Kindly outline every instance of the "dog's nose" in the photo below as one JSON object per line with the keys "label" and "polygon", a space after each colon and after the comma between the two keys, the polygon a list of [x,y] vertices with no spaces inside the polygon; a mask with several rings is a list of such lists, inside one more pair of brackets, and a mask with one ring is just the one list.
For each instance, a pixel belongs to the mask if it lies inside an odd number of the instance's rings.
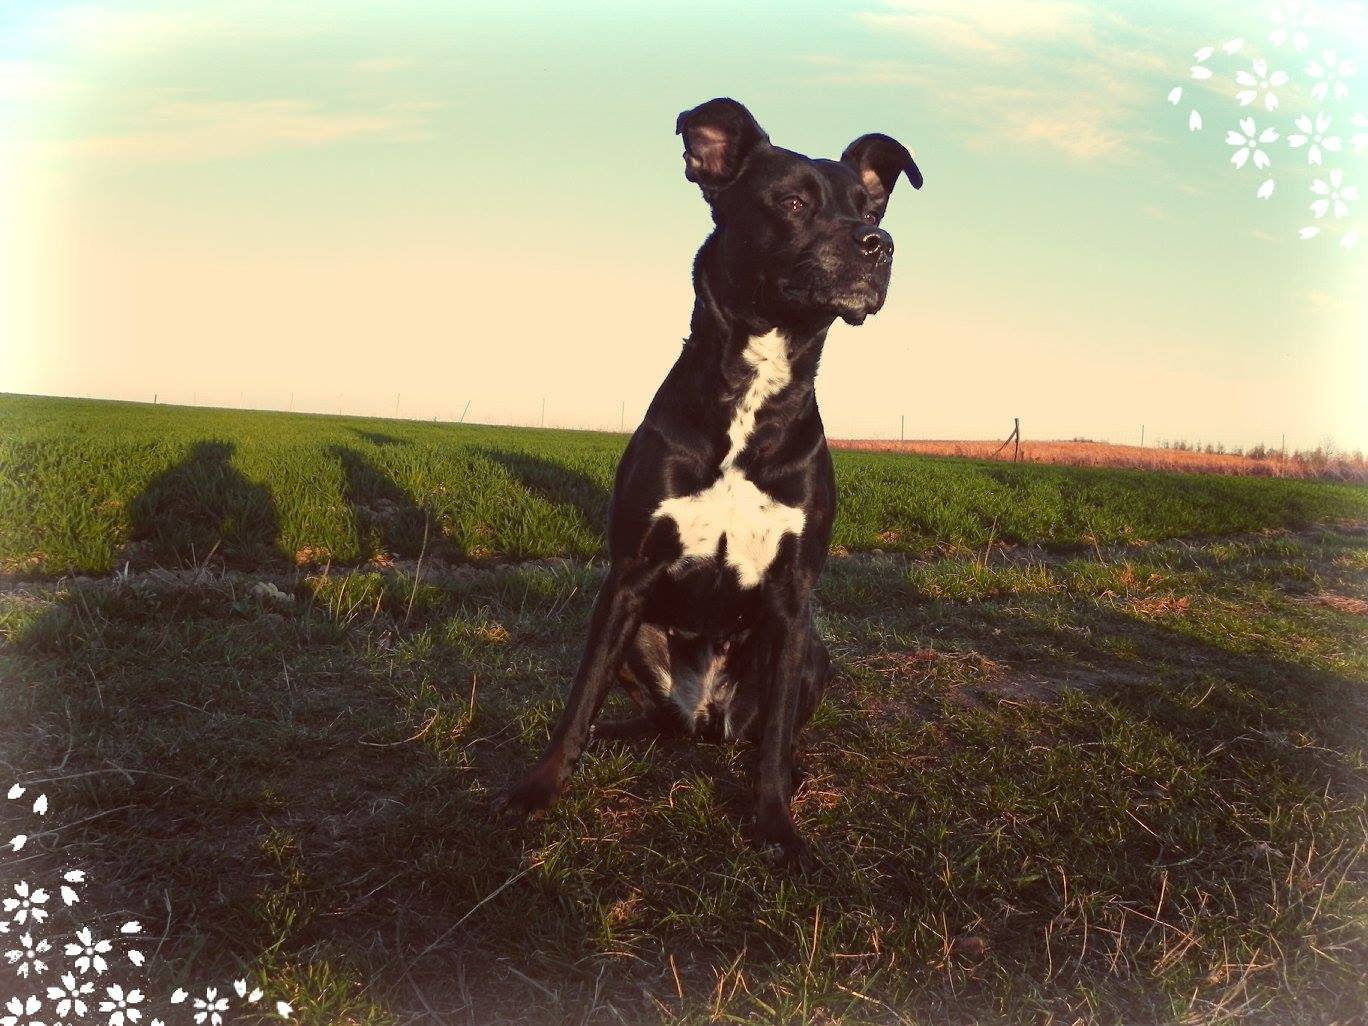
{"label": "dog's nose", "polygon": [[868,225],[863,225],[856,231],[856,242],[862,254],[868,259],[877,261],[891,258],[894,251],[894,243],[890,234],[882,229]]}

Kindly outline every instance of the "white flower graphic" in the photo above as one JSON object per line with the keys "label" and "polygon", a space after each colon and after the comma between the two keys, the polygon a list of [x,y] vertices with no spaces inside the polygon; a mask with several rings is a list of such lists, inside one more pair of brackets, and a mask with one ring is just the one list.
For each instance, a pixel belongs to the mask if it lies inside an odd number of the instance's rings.
{"label": "white flower graphic", "polygon": [[1348,95],[1348,86],[1344,80],[1354,75],[1356,68],[1352,61],[1346,58],[1340,59],[1334,50],[1324,50],[1320,61],[1312,59],[1307,66],[1305,74],[1318,81],[1312,86],[1311,93],[1316,100],[1324,100],[1328,93],[1333,93],[1334,99],[1341,99]]}
{"label": "white flower graphic", "polygon": [[193,999],[193,1006],[197,1010],[194,1016],[195,1023],[202,1024],[207,1021],[213,1026],[220,1026],[223,1021],[222,1013],[228,1009],[229,1001],[227,997],[218,998],[218,988],[212,987],[206,989],[204,999],[197,998]]}
{"label": "white flower graphic", "polygon": [[77,891],[70,885],[83,883],[85,878],[84,871],[78,870],[69,870],[63,874],[63,883],[60,888],[60,893],[63,903],[68,907],[80,901]]}
{"label": "white flower graphic", "polygon": [[1324,218],[1328,212],[1333,211],[1335,219],[1343,219],[1349,212],[1349,205],[1358,200],[1358,192],[1356,186],[1344,184],[1342,170],[1338,168],[1330,169],[1328,180],[1316,179],[1311,183],[1310,190],[1319,197],[1309,205],[1316,220]]}
{"label": "white flower graphic", "polygon": [[126,994],[118,984],[107,987],[106,992],[110,1000],[101,1001],[99,1011],[109,1013],[108,1026],[125,1026],[125,1022],[132,1023],[141,1018],[142,1014],[141,1010],[133,1006],[143,1001],[143,994],[137,989],[131,989]]}
{"label": "white flower graphic", "polygon": [[5,958],[15,967],[15,972],[26,979],[30,973],[40,974],[48,968],[46,963],[39,957],[49,951],[51,947],[48,941],[41,939],[34,943],[31,933],[25,933],[18,938],[21,947],[5,951]]}
{"label": "white flower graphic", "polygon": [[74,975],[69,973],[61,977],[62,987],[53,986],[48,988],[47,995],[48,999],[56,1002],[55,1008],[58,1018],[65,1018],[73,1009],[77,1017],[85,1016],[88,1007],[82,998],[93,992],[93,984],[87,981],[78,983]]}
{"label": "white flower graphic", "polygon": [[1214,54],[1214,46],[1205,46],[1194,53],[1194,58],[1198,63],[1190,68],[1190,75],[1195,80],[1205,80],[1212,77],[1214,71],[1204,63]]}
{"label": "white flower graphic", "polygon": [[1279,48],[1290,39],[1294,49],[1298,52],[1305,51],[1308,41],[1306,29],[1314,26],[1318,20],[1315,11],[1308,5],[1293,1],[1272,10],[1270,17],[1275,26],[1268,38]]}
{"label": "white flower graphic", "polygon": [[244,998],[250,1003],[256,1003],[263,997],[263,991],[259,988],[253,988],[249,994],[247,984],[245,980],[240,979],[234,982],[234,989],[239,998]]}
{"label": "white flower graphic", "polygon": [[1293,148],[1298,148],[1304,145],[1308,145],[1307,158],[1309,165],[1320,165],[1322,161],[1322,149],[1335,153],[1340,152],[1342,145],[1339,137],[1327,134],[1331,121],[1330,116],[1321,111],[1314,120],[1308,115],[1299,116],[1294,122],[1300,132],[1287,135],[1288,144]]}
{"label": "white flower graphic", "polygon": [[[1352,136],[1350,141],[1356,153],[1361,152],[1368,147],[1368,132],[1359,131]],[[1368,129],[1368,117],[1361,113],[1356,113],[1351,116],[1351,122],[1357,129]]]}
{"label": "white flower graphic", "polygon": [[[91,929],[74,923],[75,932],[50,941],[38,935],[34,927],[49,919],[49,904],[58,905],[49,892],[26,881],[13,883],[13,895],[2,899],[5,916],[0,918],[0,932],[10,944],[3,960],[17,977],[28,979],[53,970],[47,962],[54,945],[65,952],[68,970],[42,988],[35,983],[36,993],[25,998],[0,996],[0,1026],[72,1026],[89,1015],[94,1004],[104,1017],[99,1026],[143,1026],[147,1021],[144,992],[126,982],[102,984],[105,995],[95,998],[95,981],[83,976],[105,973],[123,966],[120,953],[137,969],[148,961],[141,951],[128,945],[144,932],[138,920],[124,921],[109,939],[97,939]],[[196,1026],[223,1026],[234,992],[244,1008],[262,1002],[266,992],[241,978],[228,987],[209,987],[193,1003]],[[87,880],[82,869],[68,868],[61,873],[59,888],[61,904],[70,909],[81,901],[78,890]],[[35,797],[22,786],[14,783],[4,795],[11,800],[25,799],[26,812],[39,817],[50,812],[46,794]],[[0,864],[10,849],[17,851],[31,838],[20,833],[0,853]],[[275,1014],[284,1019],[292,1018],[293,1010],[288,1002],[275,1000]],[[182,988],[170,995],[170,1004],[182,1004],[191,996]],[[164,1026],[160,1019],[153,1018],[147,1026]],[[0,991],[12,989],[0,982]],[[45,988],[46,1005],[40,995]]]}
{"label": "white flower graphic", "polygon": [[36,996],[30,995],[24,1001],[17,997],[10,999],[3,1008],[11,1014],[0,1016],[0,1026],[45,1026],[42,1022],[32,1018],[41,1008],[41,1000]]}
{"label": "white flower graphic", "polygon": [[21,925],[30,920],[35,923],[40,923],[48,916],[47,911],[42,907],[48,900],[48,893],[39,887],[31,890],[27,881],[21,881],[13,886],[18,898],[4,898],[3,903],[4,910],[13,914],[13,921]]}
{"label": "white flower graphic", "polygon": [[[1202,121],[1200,113],[1195,109],[1191,109],[1189,116],[1189,131],[1198,131],[1202,126]],[[1168,99],[1171,104],[1177,105],[1181,101],[1183,89],[1181,85],[1172,88],[1168,95]]]}
{"label": "white flower graphic", "polygon": [[1238,147],[1231,157],[1231,163],[1238,169],[1243,168],[1250,157],[1255,168],[1264,169],[1270,166],[1271,160],[1260,146],[1277,140],[1279,136],[1276,130],[1270,127],[1259,133],[1253,117],[1240,119],[1240,131],[1228,130],[1226,140],[1229,145]]}
{"label": "white flower graphic", "polygon": [[1252,72],[1243,70],[1236,72],[1236,83],[1244,87],[1235,94],[1241,106],[1248,106],[1262,95],[1265,110],[1272,111],[1278,108],[1279,101],[1274,89],[1285,85],[1289,80],[1287,73],[1280,70],[1270,71],[1267,61],[1257,57],[1252,63]]}
{"label": "white flower graphic", "polygon": [[106,961],[102,956],[112,951],[112,942],[105,940],[95,941],[90,930],[83,927],[76,932],[76,943],[67,943],[64,950],[65,955],[76,960],[72,963],[81,974],[89,972],[93,968],[96,973],[101,974],[107,971],[108,966]]}

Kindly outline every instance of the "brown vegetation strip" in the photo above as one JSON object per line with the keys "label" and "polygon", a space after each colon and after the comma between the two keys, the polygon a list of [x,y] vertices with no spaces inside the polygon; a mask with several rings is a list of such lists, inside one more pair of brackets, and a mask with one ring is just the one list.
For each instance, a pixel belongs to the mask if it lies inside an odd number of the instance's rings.
{"label": "brown vegetation strip", "polygon": [[[1124,445],[1087,441],[1028,441],[1021,444],[1020,455],[1023,462],[1174,471],[1196,473],[1326,480],[1368,483],[1368,463],[1361,454],[1327,454],[1322,451],[1288,454],[1285,458],[1275,452],[1270,455],[1258,456]],[[1003,449],[1000,441],[947,440],[913,440],[905,441],[855,439],[830,441],[834,449],[907,453],[980,459],[995,458],[1011,462],[1013,451],[1011,445]]]}

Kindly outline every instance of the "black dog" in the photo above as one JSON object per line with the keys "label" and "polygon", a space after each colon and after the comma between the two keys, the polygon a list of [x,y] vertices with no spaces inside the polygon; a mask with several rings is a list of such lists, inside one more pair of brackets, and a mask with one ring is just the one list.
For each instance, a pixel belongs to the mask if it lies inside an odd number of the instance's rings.
{"label": "black dog", "polygon": [[[814,380],[826,335],[836,316],[856,325],[883,306],[890,277],[893,239],[878,226],[895,183],[902,173],[919,189],[923,178],[908,149],[890,137],[871,133],[855,140],[837,161],[814,159],[774,146],[744,106],[722,97],[679,115],[676,131],[684,136],[686,177],[700,186],[717,226],[695,257],[691,333],[617,468],[609,525],[610,571],[596,599],[584,652],[565,708],[539,763],[496,803],[498,808],[521,816],[539,813],[554,801],[590,737],[637,737],[661,734],[756,742],[754,841],[796,857],[803,848],[790,813],[794,738],[813,712],[831,673],[828,653],[813,624],[810,597],[827,558],[836,502],[833,468],[814,394]],[[630,721],[592,726],[613,683],[620,682],[643,712]]]}

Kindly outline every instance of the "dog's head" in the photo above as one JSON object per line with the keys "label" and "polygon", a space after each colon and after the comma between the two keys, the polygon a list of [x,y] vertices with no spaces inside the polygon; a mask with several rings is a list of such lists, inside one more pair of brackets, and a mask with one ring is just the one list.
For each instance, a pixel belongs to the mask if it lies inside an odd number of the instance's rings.
{"label": "dog's head", "polygon": [[683,136],[686,178],[698,184],[712,209],[719,259],[736,294],[747,297],[759,314],[781,325],[828,315],[856,325],[883,306],[889,284],[894,245],[891,236],[879,226],[895,183],[904,173],[915,188],[923,186],[922,175],[909,151],[896,140],[881,134],[862,135],[849,145],[838,160],[814,159],[773,145],[747,109],[735,100],[718,97],[679,115],[675,131]]}

